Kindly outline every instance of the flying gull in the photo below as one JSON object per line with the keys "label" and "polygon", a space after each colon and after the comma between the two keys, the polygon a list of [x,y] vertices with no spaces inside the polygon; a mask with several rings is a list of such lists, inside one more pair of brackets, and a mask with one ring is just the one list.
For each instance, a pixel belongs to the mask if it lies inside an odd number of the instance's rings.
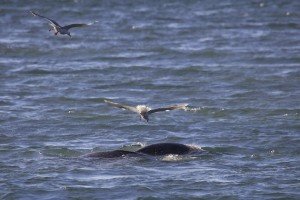
{"label": "flying gull", "polygon": [[29,12],[35,16],[37,16],[43,18],[49,21],[50,23],[48,24],[52,27],[49,30],[49,31],[54,30],[54,34],[57,35],[59,32],[62,36],[63,35],[67,34],[70,38],[71,36],[69,29],[73,28],[78,27],[88,26],[93,24],[99,21],[95,21],[91,23],[86,24],[82,23],[78,24],[72,24],[64,26],[59,25],[57,22],[47,17],[38,14],[35,12],[31,11]]}
{"label": "flying gull", "polygon": [[166,107],[159,108],[153,109],[150,108],[145,105],[137,105],[136,107],[125,105],[124,105],[107,100],[104,100],[104,102],[105,102],[112,106],[119,108],[128,110],[139,114],[140,115],[140,119],[143,119],[147,121],[148,123],[149,119],[149,115],[156,112],[167,111],[178,109],[186,109],[186,108],[188,104],[179,104]]}

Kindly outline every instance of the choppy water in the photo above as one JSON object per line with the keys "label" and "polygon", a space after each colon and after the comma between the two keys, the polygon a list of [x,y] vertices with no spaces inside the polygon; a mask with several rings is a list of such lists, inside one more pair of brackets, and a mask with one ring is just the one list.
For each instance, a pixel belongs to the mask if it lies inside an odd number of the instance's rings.
{"label": "choppy water", "polygon": [[[0,198],[6,199],[185,199],[300,199],[299,145],[300,120],[300,2],[295,0],[269,1],[75,1],[16,1],[1,1],[0,10]],[[165,157],[92,160],[80,157],[86,153],[118,149],[138,144],[152,144],[158,142],[174,142],[197,145],[209,152],[199,156],[182,156],[170,155]],[[176,111],[154,114],[149,124],[139,120],[134,114],[107,106],[102,101],[106,98],[131,105],[145,104],[155,107],[177,103],[190,103],[191,111]],[[48,31],[47,22],[28,14],[30,9],[55,19],[62,24],[82,22],[99,21],[96,25],[86,28],[72,30],[72,38],[65,36],[56,37]]]}

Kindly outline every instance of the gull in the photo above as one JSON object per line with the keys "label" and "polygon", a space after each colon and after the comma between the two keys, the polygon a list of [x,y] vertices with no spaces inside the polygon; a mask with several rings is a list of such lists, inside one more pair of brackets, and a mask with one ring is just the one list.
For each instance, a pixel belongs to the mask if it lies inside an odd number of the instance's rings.
{"label": "gull", "polygon": [[71,36],[69,29],[73,28],[78,27],[88,26],[93,24],[99,21],[95,21],[91,23],[86,24],[82,23],[78,24],[72,24],[64,26],[59,25],[57,22],[47,17],[37,14],[36,12],[30,11],[30,12],[32,15],[40,17],[45,19],[49,21],[50,23],[48,24],[52,27],[49,30],[49,31],[54,30],[54,35],[57,35],[59,32],[62,36],[63,35],[67,34],[70,38]]}
{"label": "gull", "polygon": [[182,109],[185,110],[188,105],[189,104],[181,104],[173,105],[165,107],[153,109],[150,108],[145,105],[141,105],[133,106],[124,105],[107,100],[104,100],[104,103],[105,102],[114,107],[115,107],[128,110],[139,114],[140,115],[140,119],[143,119],[147,121],[148,123],[149,119],[149,115],[156,112],[167,111],[178,109]]}

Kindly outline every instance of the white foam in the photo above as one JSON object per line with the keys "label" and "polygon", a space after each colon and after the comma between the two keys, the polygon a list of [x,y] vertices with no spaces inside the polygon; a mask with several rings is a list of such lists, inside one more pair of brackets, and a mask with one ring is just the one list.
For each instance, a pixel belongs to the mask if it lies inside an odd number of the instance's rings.
{"label": "white foam", "polygon": [[184,159],[182,157],[176,154],[171,154],[164,156],[162,159],[162,161],[169,161],[167,162],[174,161],[178,161]]}

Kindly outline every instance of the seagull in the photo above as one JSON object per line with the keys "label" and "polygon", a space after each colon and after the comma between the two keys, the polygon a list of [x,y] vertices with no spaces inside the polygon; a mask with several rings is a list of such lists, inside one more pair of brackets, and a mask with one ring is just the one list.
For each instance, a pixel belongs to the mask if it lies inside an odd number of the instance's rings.
{"label": "seagull", "polygon": [[114,107],[115,107],[128,110],[139,114],[140,115],[140,119],[143,119],[147,121],[148,123],[149,119],[149,115],[156,112],[167,111],[178,109],[182,109],[185,110],[188,105],[189,104],[179,104],[166,107],[159,108],[153,109],[150,108],[145,105],[137,105],[136,107],[125,105],[124,105],[107,100],[104,100],[104,102],[105,102]]}
{"label": "seagull", "polygon": [[91,23],[85,24],[84,23],[78,24],[72,24],[64,26],[60,26],[57,22],[47,17],[37,14],[36,12],[30,11],[30,12],[32,15],[40,17],[45,19],[49,21],[50,23],[48,24],[52,27],[49,30],[49,31],[54,30],[54,35],[57,35],[59,32],[62,36],[63,35],[67,34],[70,38],[71,36],[69,29],[73,28],[78,27],[88,26],[93,24],[99,21],[95,21]]}

